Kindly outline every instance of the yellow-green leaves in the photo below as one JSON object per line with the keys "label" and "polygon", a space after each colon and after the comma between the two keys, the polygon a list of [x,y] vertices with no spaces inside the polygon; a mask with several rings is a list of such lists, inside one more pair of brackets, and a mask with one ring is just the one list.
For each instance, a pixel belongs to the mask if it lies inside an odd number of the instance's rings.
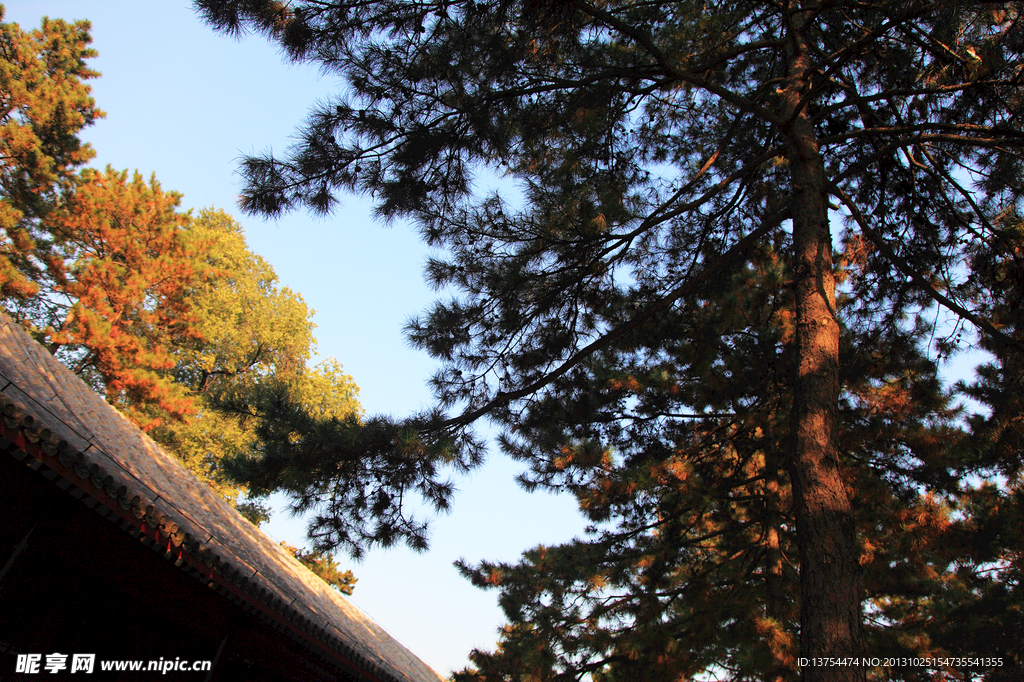
{"label": "yellow-green leaves", "polygon": [[279,285],[271,264],[248,249],[241,226],[224,212],[206,208],[188,225],[188,240],[205,248],[205,263],[215,275],[195,286],[187,295],[195,321],[194,334],[174,348],[175,363],[170,373],[178,385],[186,389],[196,405],[196,413],[187,420],[166,422],[152,434],[185,462],[189,469],[230,501],[236,501],[247,489],[229,477],[221,466],[225,460],[245,458],[262,449],[253,415],[222,409],[216,399],[226,395],[248,404],[270,385],[287,387],[288,394],[314,417],[348,419],[362,414],[357,399],[358,388],[336,360],[328,359],[313,367],[308,366],[315,349],[312,313],[299,294]]}
{"label": "yellow-green leaves", "polygon": [[310,358],[314,344],[312,313],[298,294],[280,286],[271,265],[247,248],[241,226],[224,212],[205,209],[189,226],[189,235],[194,242],[208,244],[207,263],[220,274],[193,290],[190,295],[201,334],[197,342],[178,348],[175,377],[198,393],[204,393],[247,376],[291,375],[301,372]]}

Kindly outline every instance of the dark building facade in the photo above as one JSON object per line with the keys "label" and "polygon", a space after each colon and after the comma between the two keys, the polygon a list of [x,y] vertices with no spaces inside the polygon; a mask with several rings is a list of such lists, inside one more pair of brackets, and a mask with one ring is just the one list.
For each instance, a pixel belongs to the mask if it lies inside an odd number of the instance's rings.
{"label": "dark building facade", "polygon": [[6,317],[0,314],[0,680],[62,679],[134,680],[435,682],[444,679],[193,477],[179,462],[118,413]]}

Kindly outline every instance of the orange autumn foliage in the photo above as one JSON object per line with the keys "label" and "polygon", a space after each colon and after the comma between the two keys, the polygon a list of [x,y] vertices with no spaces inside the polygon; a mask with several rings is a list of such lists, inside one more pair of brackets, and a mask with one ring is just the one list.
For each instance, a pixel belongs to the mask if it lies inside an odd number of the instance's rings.
{"label": "orange autumn foliage", "polygon": [[146,183],[137,171],[133,176],[109,168],[105,171],[86,170],[71,197],[44,222],[55,237],[63,258],[49,261],[52,286],[51,301],[63,297],[70,301],[63,319],[40,331],[53,350],[75,355],[70,364],[76,372],[94,375],[103,386],[109,399],[145,429],[153,428],[161,422],[153,410],[180,419],[194,410],[186,388],[174,382],[168,372],[176,363],[170,351],[174,342],[201,336],[188,293],[217,273],[203,258],[210,245],[193,239],[186,229],[190,216],[177,211],[181,196],[173,192],[164,192],[155,178]]}
{"label": "orange autumn foliage", "polygon": [[44,19],[40,29],[25,32],[16,24],[0,23],[0,299],[6,311],[28,328],[58,356],[143,427],[154,427],[162,416],[181,418],[192,409],[185,392],[166,375],[173,363],[168,351],[169,342],[197,333],[186,294],[211,274],[203,259],[204,246],[187,237],[184,228],[190,218],[177,212],[179,196],[163,192],[155,181],[112,170],[81,169],[95,154],[77,135],[104,114],[96,106],[86,81],[100,75],[85,64],[97,53],[90,48],[89,23]]}
{"label": "orange autumn foliage", "polygon": [[[105,115],[95,105],[87,81],[99,74],[86,66],[86,60],[97,55],[90,47],[89,23],[44,19],[39,29],[23,30],[15,23],[0,23],[0,296],[5,300],[25,300],[39,290],[35,281],[46,255],[48,240],[46,233],[38,229],[38,221],[74,182],[74,172],[95,156],[92,148],[77,137],[79,131]],[[5,12],[0,4],[0,21]]]}

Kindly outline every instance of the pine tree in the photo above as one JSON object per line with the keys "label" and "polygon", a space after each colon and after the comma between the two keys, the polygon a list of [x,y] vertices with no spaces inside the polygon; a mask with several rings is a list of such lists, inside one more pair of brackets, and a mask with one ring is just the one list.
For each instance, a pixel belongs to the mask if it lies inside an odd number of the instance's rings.
{"label": "pine tree", "polygon": [[[529,484],[570,489],[592,523],[589,539],[529,551],[519,565],[461,566],[476,584],[500,589],[502,606],[509,620],[495,654],[473,653],[476,672],[463,671],[461,679],[504,680],[529,671],[537,679],[670,680],[685,679],[710,668],[731,671],[736,677],[773,671],[774,679],[786,679],[796,665],[797,583],[790,484],[782,465],[789,411],[784,381],[793,360],[793,330],[784,270],[777,254],[765,250],[756,265],[737,273],[708,305],[682,319],[677,310],[621,339],[599,354],[588,370],[574,371],[558,412],[539,408],[509,449],[532,466]],[[697,340],[711,335],[720,341],[712,346]]]}
{"label": "pine tree", "polygon": [[[508,622],[496,653],[473,652],[474,669],[461,672],[458,680],[512,680],[516,671],[530,671],[537,679],[678,680],[709,670],[729,680],[796,680],[799,588],[790,477],[784,468],[790,399],[784,377],[794,356],[789,279],[777,252],[762,254],[687,323],[700,325],[699,338],[716,337],[718,344],[680,343],[664,331],[646,329],[620,342],[591,373],[579,373],[556,419],[522,425],[531,431],[513,451],[532,466],[531,483],[572,490],[593,525],[588,539],[529,551],[519,564],[461,565],[464,573],[480,586],[499,590]],[[956,492],[956,479],[947,473],[950,443],[962,441],[954,410],[936,378],[937,366],[918,350],[922,328],[884,333],[860,319],[853,303],[841,297],[839,311],[843,321],[840,428],[843,474],[851,482],[863,583],[872,606],[909,590],[921,593],[919,573],[948,571],[948,503]],[[887,622],[872,616],[865,634],[871,656],[920,657],[950,653],[918,637],[920,628],[896,622],[890,609]],[[648,343],[662,348],[655,361],[644,364],[635,359],[650,356]],[[672,318],[664,328],[677,330],[686,323]],[[702,372],[673,372],[688,363]],[[558,443],[585,443],[559,451]]]}
{"label": "pine tree", "polygon": [[162,192],[157,183],[114,171],[79,170],[94,153],[77,135],[103,113],[96,108],[85,81],[98,75],[84,63],[96,54],[90,47],[89,22],[71,24],[45,18],[41,28],[26,34],[15,24],[0,24],[0,97],[4,101],[0,134],[0,292],[6,308],[54,352],[138,420],[137,406],[152,402],[176,417],[189,413],[190,403],[172,383],[158,374],[169,366],[164,339],[188,333],[188,306],[179,298],[182,291],[207,274],[195,258],[198,246],[182,242],[183,215],[177,213],[178,195]]}
{"label": "pine tree", "polygon": [[14,317],[30,328],[55,355],[143,428],[151,429],[164,418],[181,419],[195,409],[184,388],[166,373],[176,364],[170,350],[174,344],[200,334],[188,293],[215,273],[203,258],[210,245],[191,239],[187,230],[188,216],[177,211],[181,195],[164,192],[154,178],[147,184],[137,172],[133,177],[108,167],[105,173],[85,168],[58,203],[39,219],[40,228],[51,238],[44,253],[37,249],[31,254],[46,265],[32,280],[36,294],[7,303]]}
{"label": "pine tree", "polygon": [[[96,55],[90,46],[89,22],[68,23],[44,18],[41,28],[26,33],[16,24],[0,23],[0,292],[4,299],[28,297],[36,291],[34,280],[45,267],[45,256],[51,238],[38,222],[74,183],[74,172],[95,155],[92,149],[79,140],[78,133],[104,114],[96,108],[86,81],[99,75],[85,65],[85,60]],[[0,5],[0,22],[3,18],[3,9]]]}
{"label": "pine tree", "polygon": [[[879,330],[924,325],[937,305],[953,312],[995,346],[1017,347],[969,286],[967,256],[983,246],[1010,255],[995,228],[997,217],[1020,204],[1022,32],[1016,3],[936,2],[734,2],[728,3],[544,2],[277,2],[273,0],[197,0],[206,19],[225,30],[256,29],[274,38],[294,59],[314,61],[348,81],[347,93],[316,109],[288,157],[247,159],[245,209],[270,215],[301,205],[326,213],[345,189],[371,192],[383,217],[415,217],[427,242],[447,252],[429,267],[432,283],[458,291],[459,298],[438,305],[409,329],[411,340],[446,363],[435,382],[441,408],[460,412],[432,427],[451,435],[485,415],[507,428],[510,449],[519,438],[541,453],[553,443],[534,440],[526,424],[557,419],[587,384],[580,378],[602,366],[601,355],[658,320],[671,318],[678,326],[616,366],[671,356],[672,333],[714,347],[720,336],[690,325],[750,260],[753,248],[788,237],[782,256],[792,274],[786,308],[793,326],[793,358],[782,379],[791,402],[780,466],[789,475],[800,579],[800,656],[811,659],[864,655],[855,510],[840,447],[840,340],[831,218],[847,220],[847,243],[860,245],[864,260],[849,290]],[[519,192],[507,199],[474,191],[473,175],[487,169],[515,180]],[[863,680],[863,667],[805,667],[806,680]],[[569,442],[590,458],[605,451],[601,443]],[[705,350],[670,372],[693,372]],[[730,472],[729,453],[723,453],[716,476]],[[703,438],[704,418],[694,420],[693,438]]]}
{"label": "pine tree", "polygon": [[915,605],[917,619],[933,626],[927,634],[938,643],[980,657],[1002,657],[1002,664],[983,679],[998,682],[1020,679],[1024,672],[1024,662],[1019,643],[1024,640],[1024,431],[1022,395],[1024,322],[1024,223],[1019,206],[1005,211],[993,220],[993,240],[975,246],[971,252],[972,287],[985,312],[1002,331],[1018,343],[1012,344],[981,340],[992,359],[979,367],[974,380],[960,385],[964,391],[985,409],[968,420],[970,432],[969,462],[975,470],[988,475],[990,480],[966,490],[957,509],[959,521],[944,540],[944,547],[963,547],[968,558],[958,561],[956,580],[951,580],[931,599]]}

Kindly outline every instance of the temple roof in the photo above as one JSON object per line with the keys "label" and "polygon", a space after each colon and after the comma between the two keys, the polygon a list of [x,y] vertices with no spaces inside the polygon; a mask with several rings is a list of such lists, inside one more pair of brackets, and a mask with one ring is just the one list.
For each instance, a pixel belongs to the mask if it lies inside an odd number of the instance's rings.
{"label": "temple roof", "polygon": [[69,493],[86,498],[87,503],[125,530],[130,539],[147,543],[182,570],[188,572],[321,655],[345,661],[344,669],[353,677],[390,682],[438,682],[442,677],[332,588],[197,479],[194,475],[33,340],[21,327],[0,312],[0,401],[6,434],[21,435],[24,450],[55,472]]}

